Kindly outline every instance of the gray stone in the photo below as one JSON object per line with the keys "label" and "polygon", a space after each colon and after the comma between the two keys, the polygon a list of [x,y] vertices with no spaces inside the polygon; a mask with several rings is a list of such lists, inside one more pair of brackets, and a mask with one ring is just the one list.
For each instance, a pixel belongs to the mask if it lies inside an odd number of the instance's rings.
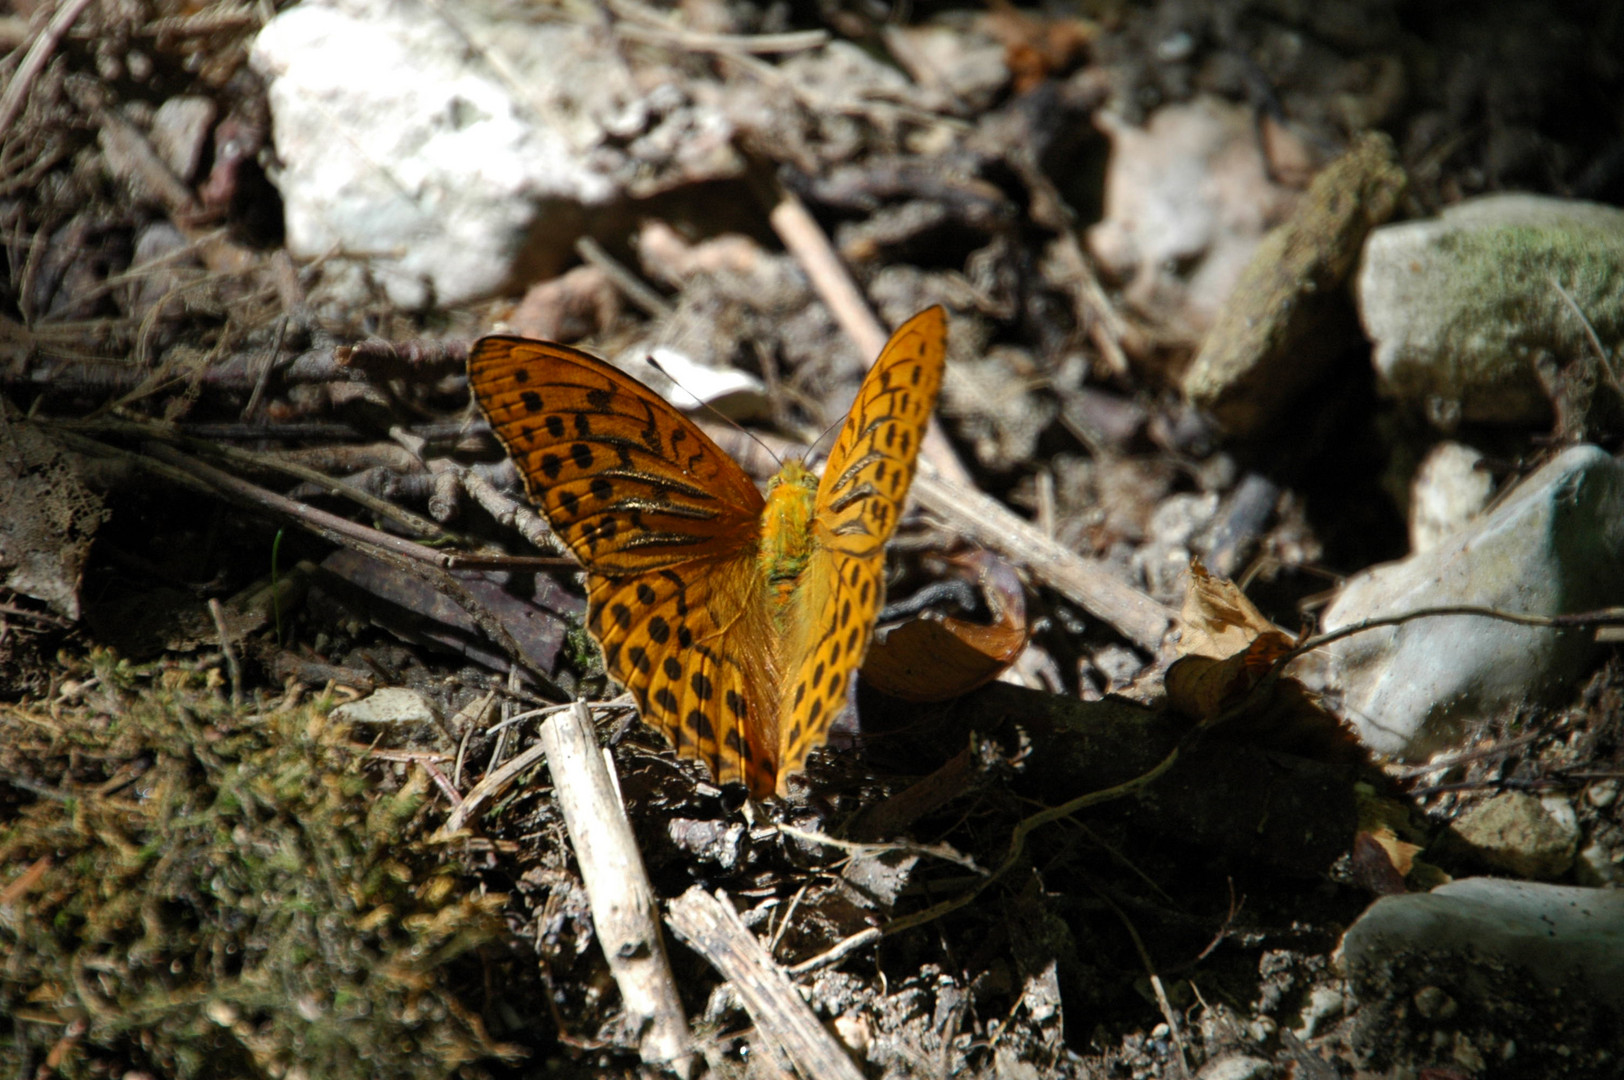
{"label": "gray stone", "polygon": [[1581,1077],[1617,1076],[1624,1032],[1624,892],[1483,878],[1455,881],[1427,893],[1386,897],[1373,904],[1346,933],[1337,954],[1356,1006],[1346,1030],[1355,1061],[1369,1075],[1415,1075],[1434,1065],[1476,1076]]}
{"label": "gray stone", "polygon": [[[1440,1015],[1462,1015],[1478,1007],[1492,970],[1520,979],[1524,992],[1583,1001],[1624,1016],[1624,891],[1561,886],[1490,878],[1468,878],[1446,884],[1428,893],[1385,897],[1375,902],[1345,934],[1338,955],[1358,999],[1401,991],[1407,1001],[1424,994]],[[1443,998],[1459,1006],[1450,1011]]]}
{"label": "gray stone", "polygon": [[[1624,465],[1594,446],[1575,446],[1544,465],[1490,511],[1436,547],[1406,559],[1368,569],[1347,581],[1321,621],[1327,630],[1429,607],[1470,604],[1516,614],[1551,615],[1602,608],[1624,602]],[[1454,746],[1472,725],[1572,684],[1594,645],[1588,632],[1520,625],[1476,614],[1426,616],[1354,634],[1313,653],[1294,671],[1313,688],[1328,694],[1373,750],[1414,760]]]}
{"label": "gray stone", "polygon": [[347,722],[383,724],[416,724],[434,721],[436,715],[434,707],[421,693],[405,687],[384,687],[376,690],[367,697],[335,707],[330,715],[335,719]]}
{"label": "gray stone", "polygon": [[182,183],[191,183],[196,177],[218,109],[212,99],[192,96],[177,96],[165,100],[155,111],[151,132],[151,142],[160,157]]}
{"label": "gray stone", "polygon": [[197,281],[202,273],[202,264],[179,229],[165,219],[145,226],[137,235],[129,275],[131,282],[129,293],[131,310],[139,319],[149,318],[151,308],[160,303],[164,305],[162,316],[169,319],[179,318],[186,308],[186,286]]}
{"label": "gray stone", "polygon": [[1592,346],[1578,309],[1606,343],[1624,335],[1624,210],[1592,203],[1528,195],[1494,195],[1457,204],[1435,219],[1387,226],[1370,234],[1357,280],[1357,297],[1365,332],[1375,345],[1373,360],[1384,391],[1415,405],[1446,430],[1461,422],[1541,423],[1550,417],[1551,405],[1535,369],[1542,355],[1561,359],[1590,356]]}
{"label": "gray stone", "polygon": [[1546,802],[1522,792],[1503,792],[1468,809],[1453,824],[1454,835],[1492,866],[1525,877],[1541,879],[1554,879],[1564,874],[1572,865],[1579,837],[1579,828],[1571,805],[1547,807]]}

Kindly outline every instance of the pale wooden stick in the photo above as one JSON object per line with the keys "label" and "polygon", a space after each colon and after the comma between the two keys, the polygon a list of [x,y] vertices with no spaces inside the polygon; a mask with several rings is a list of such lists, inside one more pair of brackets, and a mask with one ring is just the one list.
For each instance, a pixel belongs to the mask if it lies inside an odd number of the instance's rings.
{"label": "pale wooden stick", "polygon": [[742,921],[730,903],[695,885],[669,905],[667,920],[673,931],[718,970],[737,994],[759,1030],[793,1063],[800,1076],[825,1080],[862,1080],[862,1073],[838,1041],[819,1021],[791,981]]}
{"label": "pale wooden stick", "polygon": [[689,1076],[694,1066],[691,1040],[664,946],[655,898],[631,829],[598,746],[586,704],[577,701],[576,706],[550,718],[541,726],[540,740],[589,899],[596,933],[612,974],[620,990],[631,1029],[642,1033],[640,1050],[643,1061]]}
{"label": "pale wooden stick", "polygon": [[941,519],[950,533],[995,552],[1027,569],[1035,580],[1051,586],[1152,654],[1159,654],[1175,613],[1148,595],[1123,582],[1105,564],[1079,556],[1044,534],[1040,529],[979,491],[942,480],[927,467],[917,473],[911,490],[921,505]]}

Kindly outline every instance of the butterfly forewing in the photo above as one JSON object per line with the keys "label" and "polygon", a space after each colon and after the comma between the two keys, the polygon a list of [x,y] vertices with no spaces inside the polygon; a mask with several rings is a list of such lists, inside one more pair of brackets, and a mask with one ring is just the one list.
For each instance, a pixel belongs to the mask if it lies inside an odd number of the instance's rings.
{"label": "butterfly forewing", "polygon": [[828,531],[827,543],[839,551],[864,557],[878,552],[896,527],[915,469],[917,457],[939,392],[945,357],[945,312],[937,305],[914,316],[894,334],[868,373],[824,468],[818,492],[817,519]]}
{"label": "butterfly forewing", "polygon": [[644,720],[669,738],[679,753],[705,762],[719,782],[744,782],[758,796],[771,793],[778,747],[766,744],[752,714],[753,689],[771,680],[762,644],[767,636],[755,555],[763,499],[748,475],[682,414],[628,375],[588,354],[554,343],[492,335],[477,342],[469,355],[470,388],[554,531],[588,570],[588,628],[603,650],[607,671],[632,692]]}
{"label": "butterfly forewing", "polygon": [[786,714],[780,723],[779,780],[803,766],[807,754],[827,740],[829,727],[845,706],[854,674],[865,653],[883,597],[884,546],[899,519],[941,383],[945,359],[946,313],[934,306],[910,319],[894,334],[864,380],[825,467],[816,499],[813,532],[818,551],[803,574],[800,618],[805,640],[798,648],[798,662],[787,683]]}
{"label": "butterfly forewing", "polygon": [[555,532],[589,571],[607,574],[645,572],[750,546],[758,532],[763,498],[746,473],[672,405],[613,366],[580,351],[552,343],[505,336],[480,338],[469,354],[470,387],[524,480],[531,500],[544,511]]}

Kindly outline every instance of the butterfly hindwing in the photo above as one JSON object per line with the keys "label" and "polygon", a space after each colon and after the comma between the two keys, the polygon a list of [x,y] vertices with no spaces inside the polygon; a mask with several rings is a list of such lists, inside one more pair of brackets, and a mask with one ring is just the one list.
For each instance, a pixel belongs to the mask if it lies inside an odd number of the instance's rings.
{"label": "butterfly hindwing", "polygon": [[858,666],[866,652],[883,595],[883,559],[853,556],[826,548],[815,554],[806,569],[825,585],[806,596],[808,635],[804,654],[788,684],[787,715],[781,724],[778,764],[780,794],[783,789],[783,778],[802,769],[809,754],[828,740],[830,726],[846,707]]}
{"label": "butterfly hindwing", "polygon": [[678,754],[704,761],[719,783],[742,782],[758,798],[773,791],[776,749],[763,743],[761,720],[752,714],[760,697],[752,691],[770,677],[759,648],[753,649],[738,628],[753,626],[751,581],[752,563],[736,559],[730,562],[708,561],[642,575],[614,578],[592,576],[589,581],[588,628],[602,648],[607,671],[633,693],[644,721],[667,736]]}

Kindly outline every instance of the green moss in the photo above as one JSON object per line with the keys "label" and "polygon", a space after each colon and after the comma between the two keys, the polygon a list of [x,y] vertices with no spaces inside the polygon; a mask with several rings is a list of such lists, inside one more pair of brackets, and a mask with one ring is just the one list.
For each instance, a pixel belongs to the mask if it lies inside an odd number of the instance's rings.
{"label": "green moss", "polygon": [[83,688],[80,707],[0,707],[0,893],[32,872],[0,917],[0,1043],[0,1074],[17,1075],[82,1025],[83,1032],[56,1070],[64,1077],[102,1075],[114,1063],[173,1076],[475,1076],[517,1054],[487,1034],[478,1009],[454,993],[463,984],[480,985],[482,964],[508,962],[501,896],[470,896],[436,851],[423,843],[432,791],[422,770],[373,765],[321,707],[301,706],[256,714],[232,708],[202,675],[131,665],[101,653],[74,666]]}
{"label": "green moss", "polygon": [[565,635],[563,649],[570,665],[576,670],[588,675],[595,675],[603,672],[602,653],[598,646],[584,626],[572,625]]}

